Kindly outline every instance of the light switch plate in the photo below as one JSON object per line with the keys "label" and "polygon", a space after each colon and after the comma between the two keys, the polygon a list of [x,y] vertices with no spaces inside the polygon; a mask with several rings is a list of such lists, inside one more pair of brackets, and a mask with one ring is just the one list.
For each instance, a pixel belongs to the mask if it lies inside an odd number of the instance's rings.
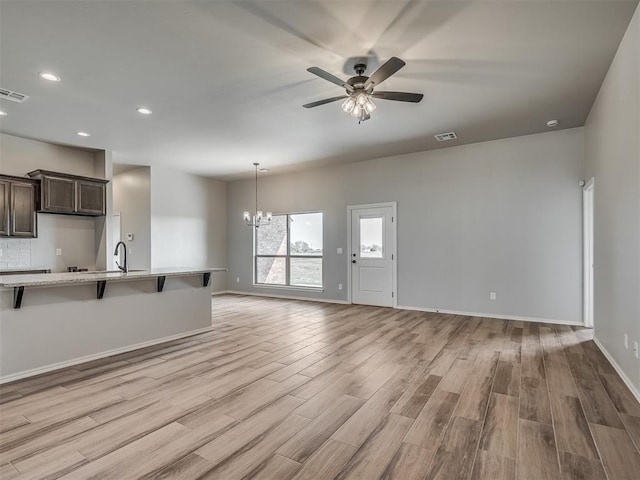
{"label": "light switch plate", "polygon": [[337,250],[337,254],[341,254],[343,253],[343,249],[340,247],[338,247]]}
{"label": "light switch plate", "polygon": [[61,256],[62,254],[62,249],[60,248],[56,248],[56,256]]}

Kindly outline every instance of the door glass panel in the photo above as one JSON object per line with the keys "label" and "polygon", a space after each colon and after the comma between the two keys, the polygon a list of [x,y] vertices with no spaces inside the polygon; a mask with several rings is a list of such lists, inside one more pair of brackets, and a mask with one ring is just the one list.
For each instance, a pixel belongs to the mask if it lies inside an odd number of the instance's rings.
{"label": "door glass panel", "polygon": [[290,285],[300,286],[321,287],[322,285],[322,258],[290,258]]}
{"label": "door glass panel", "polygon": [[363,258],[383,258],[384,254],[383,235],[383,218],[381,217],[360,217],[360,256]]}
{"label": "door glass panel", "polygon": [[323,218],[323,213],[309,213],[305,214],[290,214],[290,255],[315,256],[322,256],[323,252],[322,225]]}
{"label": "door glass panel", "polygon": [[258,257],[256,260],[256,273],[257,283],[284,285],[286,284],[286,258],[280,257]]}

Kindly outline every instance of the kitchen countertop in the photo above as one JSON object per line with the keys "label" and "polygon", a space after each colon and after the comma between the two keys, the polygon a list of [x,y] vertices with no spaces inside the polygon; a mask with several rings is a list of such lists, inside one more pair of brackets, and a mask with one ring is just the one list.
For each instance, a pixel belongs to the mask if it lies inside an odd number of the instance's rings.
{"label": "kitchen countertop", "polygon": [[193,275],[211,272],[224,272],[228,269],[220,267],[212,267],[210,268],[158,268],[142,271],[131,271],[127,273],[111,271],[81,272],[57,273],[13,275],[0,276],[0,287],[10,288],[13,287],[31,287],[64,285],[81,284],[102,281],[115,281],[138,280],[149,278]]}

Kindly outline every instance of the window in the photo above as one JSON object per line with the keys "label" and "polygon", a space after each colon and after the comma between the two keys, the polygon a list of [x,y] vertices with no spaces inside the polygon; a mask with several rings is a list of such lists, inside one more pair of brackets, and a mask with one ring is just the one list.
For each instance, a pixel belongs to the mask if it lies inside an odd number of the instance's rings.
{"label": "window", "polygon": [[323,213],[317,212],[295,214],[273,215],[271,223],[255,229],[255,271],[254,276],[256,284],[320,288],[322,287],[323,240]]}

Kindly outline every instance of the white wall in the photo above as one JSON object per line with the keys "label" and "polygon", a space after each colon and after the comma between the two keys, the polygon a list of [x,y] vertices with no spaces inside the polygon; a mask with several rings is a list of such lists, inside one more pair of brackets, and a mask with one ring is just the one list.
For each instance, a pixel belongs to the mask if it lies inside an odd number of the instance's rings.
{"label": "white wall", "polygon": [[632,349],[626,351],[623,346],[623,336],[626,332],[632,341],[640,342],[640,10],[637,9],[614,59],[585,125],[585,138],[586,178],[595,178],[594,215],[595,336],[617,363],[631,382],[635,384],[636,391],[640,393],[640,362],[633,357]]}
{"label": "white wall", "polygon": [[[96,221],[92,218],[39,213],[38,218],[38,238],[29,240],[30,256],[30,266],[50,268],[54,271],[66,271],[68,266],[74,265],[91,269],[96,268]],[[43,169],[87,176],[96,176],[96,158],[100,152],[95,153],[0,133],[0,173],[20,176],[37,169]],[[11,262],[0,257],[0,268],[12,268]],[[62,249],[62,256],[55,256],[56,247]],[[6,239],[6,243],[20,242],[16,239]]]}
{"label": "white wall", "polygon": [[[226,183],[216,180],[162,167],[151,167],[151,267],[226,267]],[[212,275],[214,291],[226,290],[226,276],[223,272]]]}
{"label": "white wall", "polygon": [[[398,305],[405,306],[581,322],[581,191],[578,184],[583,172],[583,130],[578,128],[323,168],[295,174],[266,176],[260,178],[260,208],[278,213],[294,211],[324,211],[324,292],[319,294],[290,290],[290,295],[339,300],[347,300],[347,290],[337,291],[338,282],[347,285],[347,205],[398,201]],[[252,230],[243,223],[242,211],[254,209],[253,180],[232,182],[228,186],[228,289],[239,291],[284,294],[282,290],[252,288]],[[497,291],[497,301],[489,301],[490,291]],[[336,255],[336,247],[342,247],[346,254]]]}
{"label": "white wall", "polygon": [[[114,214],[120,213],[121,227],[121,239],[126,242],[127,247],[131,252],[128,259],[130,269],[139,269],[148,270],[151,266],[151,180],[149,167],[142,167],[118,174],[113,176],[113,210]],[[134,234],[133,240],[127,240],[125,236],[130,233]]]}

